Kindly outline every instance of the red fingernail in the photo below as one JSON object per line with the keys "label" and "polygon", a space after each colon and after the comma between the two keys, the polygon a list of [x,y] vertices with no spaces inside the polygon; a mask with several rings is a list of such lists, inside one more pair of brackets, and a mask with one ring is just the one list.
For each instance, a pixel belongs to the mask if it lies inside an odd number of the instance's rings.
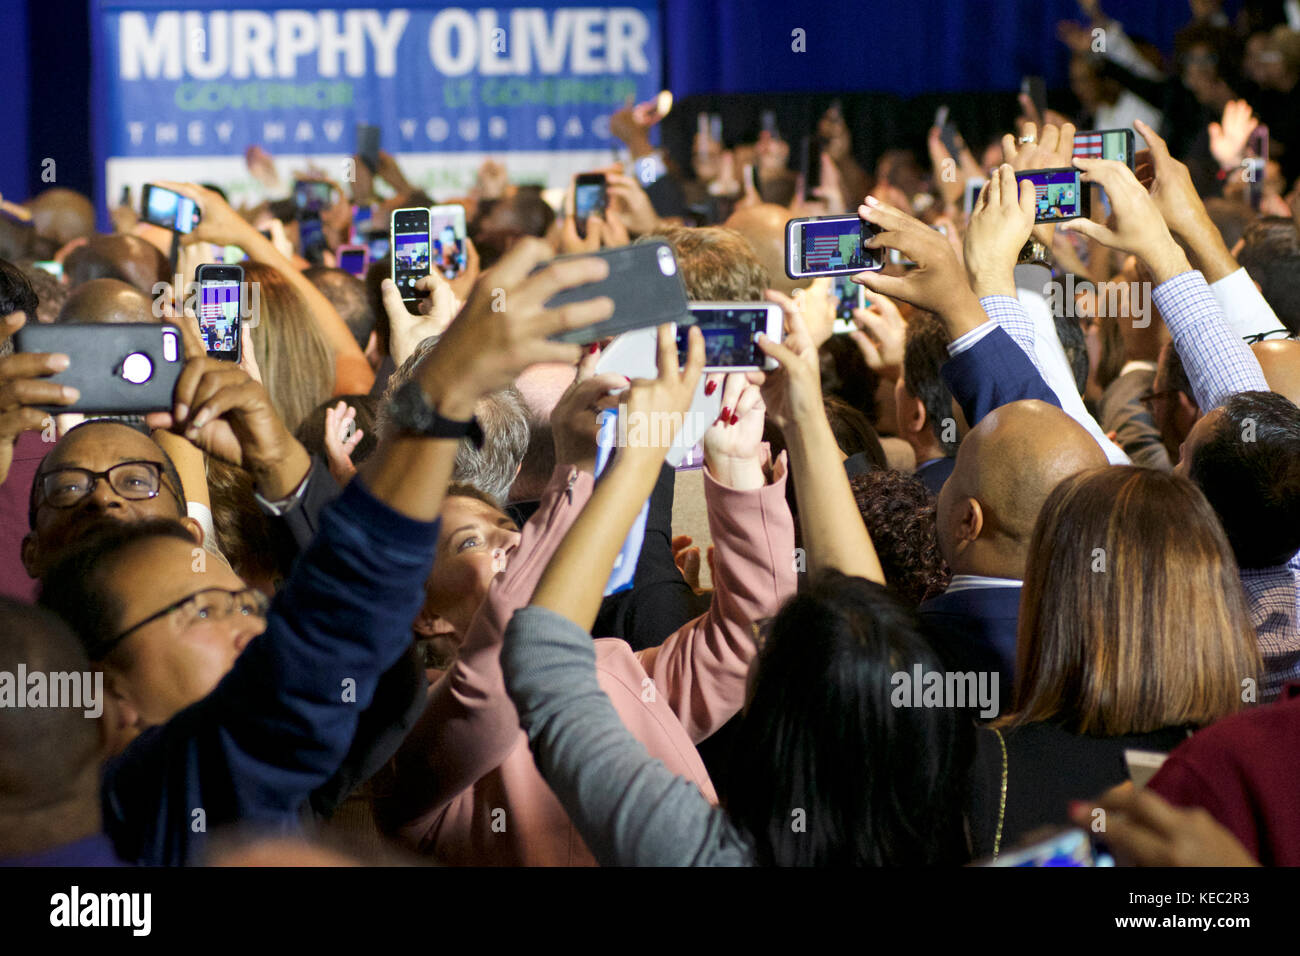
{"label": "red fingernail", "polygon": [[730,415],[730,409],[724,406],[721,410],[720,416],[719,420],[726,423]]}
{"label": "red fingernail", "polygon": [[739,417],[737,413],[733,413],[730,419],[730,424],[733,425],[737,424]]}
{"label": "red fingernail", "polygon": [[710,381],[706,383],[705,391],[705,395],[711,395],[716,390],[717,386],[717,381]]}
{"label": "red fingernail", "polygon": [[588,354],[595,354],[599,349],[599,344],[594,342],[589,345],[588,350]]}

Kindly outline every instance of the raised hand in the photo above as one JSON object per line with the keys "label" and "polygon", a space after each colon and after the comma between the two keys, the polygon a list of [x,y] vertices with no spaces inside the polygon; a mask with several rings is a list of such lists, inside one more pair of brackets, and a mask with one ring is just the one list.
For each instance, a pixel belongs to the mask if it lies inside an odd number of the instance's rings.
{"label": "raised hand", "polygon": [[971,286],[978,297],[994,294],[1016,296],[1014,265],[1034,226],[1035,212],[1035,192],[1033,184],[1027,181],[1017,182],[1012,166],[1004,163],[994,173],[981,191],[973,209],[964,240],[964,260]]}
{"label": "raised hand", "polygon": [[1232,169],[1242,164],[1249,139],[1260,123],[1246,100],[1230,100],[1225,104],[1220,122],[1211,122],[1208,127],[1210,152],[1222,169]]}
{"label": "raised hand", "polygon": [[721,411],[714,423],[704,434],[702,444],[706,466],[714,479],[731,488],[745,490],[762,487],[764,483],[762,438],[765,418],[765,407],[759,386],[750,382],[744,373],[714,374],[709,376],[709,383],[716,388],[721,385]]}
{"label": "raised hand", "polygon": [[[4,482],[12,464],[14,443],[20,433],[52,427],[50,414],[34,405],[71,405],[81,396],[76,388],[46,381],[46,377],[67,370],[69,357],[60,353],[17,353],[0,357],[0,483]],[[0,318],[0,346],[8,341],[28,321],[25,313],[17,312]]]}
{"label": "raised hand", "polygon": [[584,354],[578,365],[575,379],[556,404],[550,417],[557,464],[573,464],[581,470],[594,474],[597,454],[598,419],[600,411],[616,407],[619,401],[618,393],[627,387],[629,381],[621,375],[611,374],[596,375],[595,370],[600,357],[599,349],[592,349]]}
{"label": "raised hand", "polygon": [[1085,173],[1085,181],[1098,183],[1105,189],[1113,211],[1114,227],[1082,219],[1069,220],[1059,224],[1059,228],[1080,233],[1109,247],[1134,254],[1147,265],[1157,284],[1190,269],[1186,255],[1174,240],[1154,200],[1126,164],[1117,161],[1076,157],[1073,164]]}
{"label": "raised hand", "polygon": [[364,430],[355,427],[356,408],[341,401],[334,406],[327,408],[325,416],[323,441],[330,472],[340,485],[346,484],[357,472],[350,456],[365,435]]}
{"label": "raised hand", "polygon": [[417,281],[415,289],[431,293],[418,301],[418,314],[411,314],[400,292],[389,277],[381,282],[381,299],[390,324],[389,350],[395,364],[400,367],[425,338],[442,334],[454,318],[461,306],[447,281],[434,272]]}
{"label": "raised hand", "polygon": [[559,292],[601,280],[608,275],[608,264],[600,258],[583,258],[551,263],[533,274],[533,268],[549,262],[554,252],[541,240],[525,236],[495,266],[481,275],[465,304],[415,373],[428,397],[444,416],[457,420],[469,420],[480,397],[510,384],[527,366],[542,362],[576,364],[582,353],[579,345],[549,341],[549,336],[608,318],[613,312],[613,301],[605,296],[549,309],[546,303]]}

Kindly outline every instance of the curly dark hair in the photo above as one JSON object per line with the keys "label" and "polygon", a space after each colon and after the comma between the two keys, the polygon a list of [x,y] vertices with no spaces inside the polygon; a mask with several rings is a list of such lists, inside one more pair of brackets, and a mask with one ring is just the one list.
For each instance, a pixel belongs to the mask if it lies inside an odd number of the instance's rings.
{"label": "curly dark hair", "polygon": [[938,546],[935,501],[920,480],[891,470],[875,470],[851,479],[851,486],[860,512],[873,541],[889,587],[906,603],[915,608],[927,597],[942,591],[947,585],[951,575]]}

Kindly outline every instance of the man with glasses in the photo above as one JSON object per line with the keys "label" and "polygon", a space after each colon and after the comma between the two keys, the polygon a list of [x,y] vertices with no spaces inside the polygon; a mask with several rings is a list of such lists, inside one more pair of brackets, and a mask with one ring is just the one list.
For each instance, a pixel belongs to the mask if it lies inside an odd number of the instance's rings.
{"label": "man with glasses", "polygon": [[176,519],[188,532],[196,548],[205,540],[199,522],[187,516],[186,498],[179,474],[163,449],[147,435],[123,423],[98,420],[81,424],[68,432],[43,460],[33,481],[29,506],[30,532],[23,541],[22,562],[31,576],[40,579],[51,564],[92,526],[104,521],[127,522],[149,518]]}

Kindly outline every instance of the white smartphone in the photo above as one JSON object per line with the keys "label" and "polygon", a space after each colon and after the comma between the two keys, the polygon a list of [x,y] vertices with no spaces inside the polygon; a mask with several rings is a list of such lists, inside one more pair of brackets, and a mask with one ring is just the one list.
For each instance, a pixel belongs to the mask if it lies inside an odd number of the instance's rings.
{"label": "white smartphone", "polygon": [[793,219],[786,223],[786,267],[788,276],[793,279],[827,275],[848,275],[882,269],[885,261],[881,250],[868,248],[863,244],[879,229],[854,214]]}
{"label": "white smartphone", "polygon": [[[782,339],[783,317],[780,307],[773,303],[693,302],[689,307],[692,318],[703,334],[705,345],[705,371],[772,370],[778,364],[757,346],[757,336],[761,333],[778,342]],[[684,366],[687,357],[689,325],[679,324],[675,327],[680,360]]]}

